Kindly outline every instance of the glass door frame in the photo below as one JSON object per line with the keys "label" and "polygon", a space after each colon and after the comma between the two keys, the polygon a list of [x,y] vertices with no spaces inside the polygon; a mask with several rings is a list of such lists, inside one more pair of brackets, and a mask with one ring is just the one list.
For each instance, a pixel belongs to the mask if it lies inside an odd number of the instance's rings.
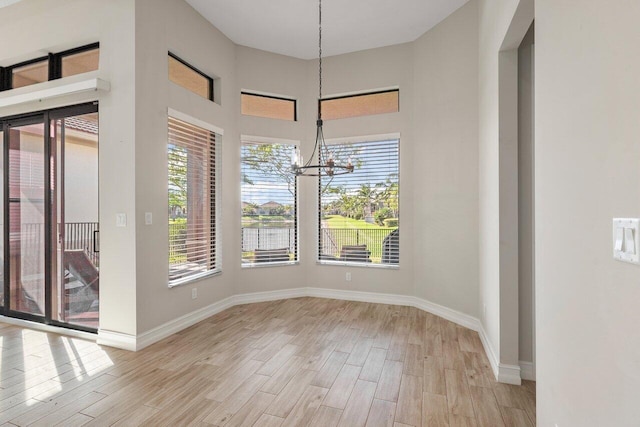
{"label": "glass door frame", "polygon": [[[69,117],[98,112],[98,101],[88,103],[0,118],[0,128],[3,132],[2,148],[3,152],[3,178],[2,189],[4,196],[3,216],[4,220],[3,239],[4,250],[3,271],[4,299],[1,311],[3,315],[7,316],[54,326],[95,333],[97,329],[75,324],[61,322],[53,319],[52,306],[52,294],[54,285],[52,272],[54,259],[53,255],[57,249],[57,240],[52,239],[52,231],[58,227],[56,223],[54,228],[53,214],[53,197],[52,181],[57,178],[52,176],[52,164],[55,160],[56,141],[51,139],[51,127],[55,120]],[[45,179],[44,210],[44,270],[45,312],[44,316],[13,310],[10,306],[11,293],[10,268],[10,241],[9,224],[10,216],[9,203],[10,183],[9,178],[10,168],[9,147],[10,130],[15,127],[43,123],[44,127],[44,175]]]}

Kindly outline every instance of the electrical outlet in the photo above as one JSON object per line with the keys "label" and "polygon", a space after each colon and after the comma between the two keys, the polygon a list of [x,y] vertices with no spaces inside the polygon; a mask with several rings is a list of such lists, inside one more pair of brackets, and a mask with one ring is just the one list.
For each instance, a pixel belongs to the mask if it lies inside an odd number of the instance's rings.
{"label": "electrical outlet", "polygon": [[152,213],[150,212],[145,212],[145,225],[152,225]]}
{"label": "electrical outlet", "polygon": [[346,281],[351,281],[351,273],[349,272],[347,272],[345,278]]}
{"label": "electrical outlet", "polygon": [[196,299],[197,297],[197,288],[192,288],[191,294],[192,298],[192,299]]}

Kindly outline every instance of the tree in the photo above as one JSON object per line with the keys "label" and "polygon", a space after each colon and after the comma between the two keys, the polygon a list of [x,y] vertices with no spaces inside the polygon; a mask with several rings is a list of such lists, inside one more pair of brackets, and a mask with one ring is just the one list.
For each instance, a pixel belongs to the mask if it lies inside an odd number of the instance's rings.
{"label": "tree", "polygon": [[[293,196],[295,195],[295,175],[291,170],[291,156],[292,150],[290,146],[275,144],[256,144],[254,145],[244,145],[242,153],[242,160],[243,164],[247,165],[252,169],[267,175],[276,176],[282,179],[282,181],[286,182],[289,193]],[[243,182],[253,185],[251,178],[247,174],[243,174]]]}
{"label": "tree", "polygon": [[187,207],[187,149],[185,148],[174,145],[170,145],[168,149],[168,172],[169,194],[169,207],[177,206],[182,207]]}

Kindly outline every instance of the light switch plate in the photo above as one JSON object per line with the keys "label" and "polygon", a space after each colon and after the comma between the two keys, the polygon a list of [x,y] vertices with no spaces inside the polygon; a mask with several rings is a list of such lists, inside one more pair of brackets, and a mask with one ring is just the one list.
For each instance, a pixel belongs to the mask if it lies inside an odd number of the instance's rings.
{"label": "light switch plate", "polygon": [[150,212],[145,212],[145,225],[152,225],[152,213]]}
{"label": "light switch plate", "polygon": [[640,219],[636,218],[613,218],[613,255],[614,259],[635,264],[640,264]]}
{"label": "light switch plate", "polygon": [[116,213],[116,227],[126,227],[127,223],[127,218],[125,213]]}

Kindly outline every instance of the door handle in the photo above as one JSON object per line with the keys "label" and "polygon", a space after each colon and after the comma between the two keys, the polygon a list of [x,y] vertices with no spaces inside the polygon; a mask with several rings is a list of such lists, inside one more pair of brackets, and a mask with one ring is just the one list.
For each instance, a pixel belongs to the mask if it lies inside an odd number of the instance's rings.
{"label": "door handle", "polygon": [[99,234],[99,230],[94,230],[93,233],[93,252],[95,253],[99,253],[99,246],[98,242]]}

